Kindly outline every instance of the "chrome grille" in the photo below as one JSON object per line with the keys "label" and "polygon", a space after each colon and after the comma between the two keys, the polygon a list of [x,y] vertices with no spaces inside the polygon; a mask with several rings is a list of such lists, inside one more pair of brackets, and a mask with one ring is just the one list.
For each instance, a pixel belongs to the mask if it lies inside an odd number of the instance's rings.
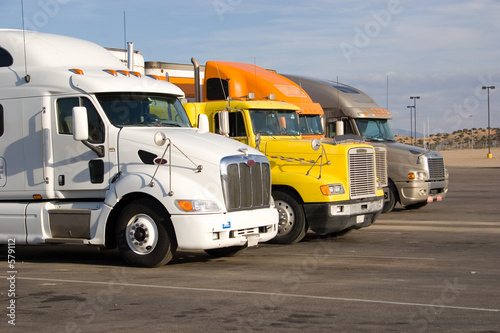
{"label": "chrome grille", "polygon": [[266,157],[255,155],[247,156],[234,156],[226,157],[221,160],[221,176],[226,207],[227,211],[232,211],[270,207],[271,187],[270,165]]}
{"label": "chrome grille", "polygon": [[434,180],[444,180],[445,178],[445,171],[444,162],[443,158],[429,158],[428,161],[429,174],[429,178],[431,181]]}
{"label": "chrome grille", "polygon": [[384,147],[375,147],[376,161],[376,167],[377,177],[379,180],[382,187],[384,187],[388,186],[387,165],[387,149]]}
{"label": "chrome grille", "polygon": [[349,149],[349,175],[350,195],[351,199],[363,198],[376,196],[376,186],[375,163],[375,155],[373,149],[363,148]]}

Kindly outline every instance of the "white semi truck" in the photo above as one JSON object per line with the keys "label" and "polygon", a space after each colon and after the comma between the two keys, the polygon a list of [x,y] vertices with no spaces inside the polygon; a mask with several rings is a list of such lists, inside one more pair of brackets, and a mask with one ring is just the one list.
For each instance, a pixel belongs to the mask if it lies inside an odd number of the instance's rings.
{"label": "white semi truck", "polygon": [[302,87],[315,103],[319,103],[324,111],[327,125],[326,136],[332,138],[340,134],[352,134],[361,136],[372,145],[376,147],[381,145],[387,147],[387,161],[388,191],[383,192],[387,195],[384,205],[383,212],[392,211],[398,201],[406,209],[413,209],[423,207],[429,202],[440,201],[446,196],[448,189],[448,173],[445,167],[443,156],[438,152],[396,142],[388,122],[393,117],[388,111],[379,107],[372,98],[363,92],[351,86],[327,80],[323,80],[295,75],[284,75]]}
{"label": "white semi truck", "polygon": [[193,129],[179,99],[184,93],[175,85],[130,71],[114,56],[102,47],[87,41],[52,34],[2,29],[0,33],[0,243],[25,245],[74,243],[118,248],[125,261],[130,265],[152,267],[163,265],[171,259],[176,249],[203,250],[215,256],[232,255],[247,247],[272,239],[277,233],[278,214],[271,197],[270,165],[266,157],[256,150],[238,142],[210,133],[206,124]]}

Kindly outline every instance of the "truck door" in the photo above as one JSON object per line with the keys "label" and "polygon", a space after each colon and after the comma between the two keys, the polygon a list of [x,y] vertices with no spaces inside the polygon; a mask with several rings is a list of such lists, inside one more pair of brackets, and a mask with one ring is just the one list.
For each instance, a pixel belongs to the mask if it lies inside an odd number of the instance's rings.
{"label": "truck door", "polygon": [[[108,188],[109,182],[109,173],[110,167],[108,146],[106,139],[105,127],[103,121],[90,99],[81,97],[70,97],[58,98],[55,102],[55,111],[54,124],[52,133],[53,151],[53,158],[55,178],[55,189],[61,191],[90,190],[102,190]],[[72,117],[72,110],[74,106],[86,106],[89,129],[88,143],[94,146],[103,146],[104,157],[99,157],[96,152],[92,151],[81,142],[73,140]]]}

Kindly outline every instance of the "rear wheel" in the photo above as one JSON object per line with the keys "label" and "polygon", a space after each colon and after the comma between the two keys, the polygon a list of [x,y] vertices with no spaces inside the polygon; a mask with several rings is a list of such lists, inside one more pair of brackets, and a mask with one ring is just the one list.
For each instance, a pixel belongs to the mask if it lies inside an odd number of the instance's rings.
{"label": "rear wheel", "polygon": [[148,267],[158,267],[164,265],[172,258],[176,248],[176,244],[172,226],[168,215],[163,206],[152,200],[148,199],[139,199],[127,205],[120,214],[118,220],[116,230],[116,236],[118,248],[122,256],[127,263],[133,266]]}
{"label": "rear wheel", "polygon": [[306,234],[307,229],[304,212],[302,207],[299,203],[295,196],[291,195],[288,191],[276,190],[272,193],[279,216],[278,235],[270,241],[273,243],[286,244],[292,244],[298,242],[303,239]]}

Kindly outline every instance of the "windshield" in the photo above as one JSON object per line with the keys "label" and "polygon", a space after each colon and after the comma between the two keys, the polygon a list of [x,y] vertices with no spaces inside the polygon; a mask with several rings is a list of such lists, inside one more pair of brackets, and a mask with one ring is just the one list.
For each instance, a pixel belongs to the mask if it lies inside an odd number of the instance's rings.
{"label": "windshield", "polygon": [[299,118],[300,131],[302,135],[322,135],[323,131],[321,117],[320,115],[300,115]]}
{"label": "windshield", "polygon": [[389,125],[387,119],[373,120],[375,119],[356,119],[355,121],[361,136],[367,141],[372,141],[376,142],[389,141],[394,142],[396,141]]}
{"label": "windshield", "polygon": [[255,135],[258,133],[265,135],[291,135],[296,136],[300,134],[299,128],[298,117],[295,111],[289,110],[269,110],[250,110],[250,115]]}
{"label": "windshield", "polygon": [[136,126],[147,127],[190,127],[190,121],[181,103],[176,97],[167,95],[155,94],[156,95],[137,93],[128,93],[123,92],[119,93],[106,93],[96,94],[98,100],[111,123],[115,126],[120,127]]}

